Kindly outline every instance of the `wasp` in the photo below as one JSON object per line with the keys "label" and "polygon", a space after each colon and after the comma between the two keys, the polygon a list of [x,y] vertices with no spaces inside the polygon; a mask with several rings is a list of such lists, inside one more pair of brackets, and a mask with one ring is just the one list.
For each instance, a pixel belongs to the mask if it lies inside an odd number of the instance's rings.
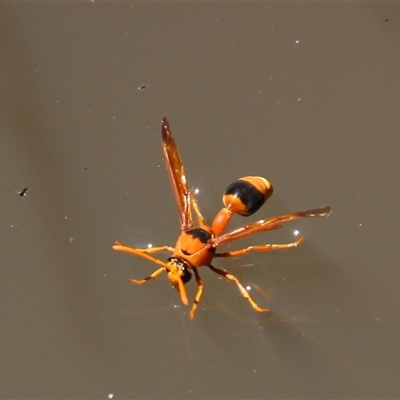
{"label": "wasp", "polygon": [[[265,231],[274,230],[282,227],[283,223],[295,220],[301,217],[311,218],[326,217],[331,213],[331,207],[328,206],[260,220],[230,231],[223,233],[234,214],[245,216],[251,216],[258,210],[273,193],[273,187],[267,179],[257,176],[245,176],[230,184],[225,191],[223,198],[224,207],[217,213],[210,226],[206,224],[197,203],[194,190],[188,189],[184,167],[167,119],[165,116],[162,121],[162,149],[165,162],[178,210],[181,233],[174,247],[164,246],[145,248],[135,248],[127,246],[115,241],[113,246],[113,250],[129,253],[143,258],[156,264],[160,267],[150,275],[143,279],[131,279],[130,282],[140,285],[158,277],[165,271],[173,287],[179,292],[181,300],[184,305],[189,305],[185,284],[194,276],[197,284],[197,291],[190,312],[190,319],[194,318],[202,295],[204,286],[198,270],[202,266],[206,266],[214,272],[235,283],[241,294],[248,301],[255,311],[263,313],[269,310],[258,305],[240,281],[233,275],[212,265],[213,258],[242,256],[252,251],[264,252],[295,247],[305,240],[302,235],[293,243],[279,244],[268,244],[253,246],[226,252],[217,252],[218,247],[248,236]],[[172,254],[166,261],[154,257],[153,254],[162,251]],[[197,225],[193,222],[192,211],[196,215]]]}

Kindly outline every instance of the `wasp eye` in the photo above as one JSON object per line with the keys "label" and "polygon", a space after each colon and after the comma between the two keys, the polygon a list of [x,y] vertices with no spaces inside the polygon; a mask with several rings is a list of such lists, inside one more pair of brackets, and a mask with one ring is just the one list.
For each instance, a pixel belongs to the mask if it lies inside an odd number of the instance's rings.
{"label": "wasp eye", "polygon": [[180,275],[182,280],[185,284],[191,280],[192,274],[191,268],[187,265],[186,264],[182,264],[182,265],[180,268]]}

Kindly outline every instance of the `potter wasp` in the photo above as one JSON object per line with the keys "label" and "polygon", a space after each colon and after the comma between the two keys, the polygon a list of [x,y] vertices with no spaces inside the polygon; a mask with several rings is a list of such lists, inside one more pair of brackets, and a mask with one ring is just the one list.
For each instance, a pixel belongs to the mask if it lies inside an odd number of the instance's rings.
{"label": "potter wasp", "polygon": [[[267,308],[260,307],[253,299],[247,290],[235,276],[212,265],[212,259],[220,257],[236,257],[244,255],[251,251],[268,251],[295,247],[305,240],[302,236],[292,243],[280,244],[270,244],[251,246],[237,250],[225,252],[216,252],[218,247],[253,234],[270,230],[281,228],[283,224],[301,217],[312,218],[328,216],[332,210],[329,206],[260,220],[230,231],[223,233],[233,215],[249,216],[255,213],[273,193],[273,187],[265,178],[256,176],[247,176],[239,179],[228,186],[223,196],[224,207],[220,210],[213,220],[210,227],[206,224],[196,200],[195,193],[192,189],[188,189],[183,164],[168,122],[165,116],[162,121],[162,148],[167,170],[178,209],[181,232],[174,247],[164,246],[145,248],[134,248],[126,246],[116,241],[113,246],[113,250],[129,253],[143,258],[153,262],[159,266],[157,270],[147,277],[141,280],[131,279],[131,282],[140,285],[157,278],[165,271],[174,288],[179,292],[183,304],[189,305],[185,284],[194,276],[197,284],[197,291],[190,312],[190,318],[194,319],[203,291],[203,282],[197,269],[202,266],[207,266],[214,272],[235,283],[243,296],[257,312],[268,312]],[[153,253],[162,251],[171,253],[171,257],[164,261],[154,257]],[[196,215],[197,225],[193,222],[192,211]]]}

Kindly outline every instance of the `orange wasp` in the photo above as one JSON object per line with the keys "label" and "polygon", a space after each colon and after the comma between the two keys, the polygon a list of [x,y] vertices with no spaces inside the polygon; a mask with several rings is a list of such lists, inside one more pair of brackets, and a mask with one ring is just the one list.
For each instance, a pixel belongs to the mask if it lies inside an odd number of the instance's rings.
{"label": "orange wasp", "polygon": [[[134,248],[126,246],[116,241],[113,246],[113,250],[125,252],[144,258],[160,266],[157,270],[147,277],[141,280],[131,279],[130,281],[139,285],[156,278],[165,271],[174,288],[179,292],[183,304],[189,305],[185,284],[190,281],[193,273],[197,283],[197,290],[190,313],[190,318],[194,319],[203,291],[203,283],[198,271],[200,266],[208,266],[211,270],[236,284],[240,292],[257,312],[267,312],[269,309],[258,306],[249,293],[235,276],[223,270],[214,267],[211,263],[214,257],[236,257],[244,255],[250,251],[267,251],[297,247],[305,238],[300,236],[295,242],[284,244],[269,244],[254,246],[232,251],[220,253],[215,252],[218,247],[238,239],[257,233],[281,228],[283,223],[302,217],[312,218],[328,216],[332,210],[329,206],[305,211],[301,211],[281,216],[261,220],[223,234],[225,229],[234,213],[244,216],[249,216],[255,213],[273,193],[273,186],[264,177],[250,176],[243,177],[229,185],[223,196],[224,206],[215,217],[210,227],[206,224],[197,204],[194,191],[187,188],[186,179],[182,161],[166,117],[162,121],[162,147],[165,161],[178,209],[181,228],[181,233],[174,248],[169,246],[164,246],[148,248]],[[161,251],[169,252],[172,256],[166,261],[155,258],[150,254]],[[192,218],[192,210],[196,214],[198,225],[194,225]]]}

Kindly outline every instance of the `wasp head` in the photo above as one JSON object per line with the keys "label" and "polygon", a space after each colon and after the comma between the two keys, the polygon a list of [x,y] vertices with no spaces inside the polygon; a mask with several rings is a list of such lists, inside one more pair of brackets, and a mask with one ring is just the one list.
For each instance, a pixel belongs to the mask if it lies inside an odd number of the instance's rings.
{"label": "wasp head", "polygon": [[181,259],[174,257],[170,257],[167,264],[168,266],[167,275],[174,288],[179,292],[182,300],[183,304],[187,305],[189,304],[186,291],[185,284],[191,280],[192,274],[192,269],[188,263]]}

